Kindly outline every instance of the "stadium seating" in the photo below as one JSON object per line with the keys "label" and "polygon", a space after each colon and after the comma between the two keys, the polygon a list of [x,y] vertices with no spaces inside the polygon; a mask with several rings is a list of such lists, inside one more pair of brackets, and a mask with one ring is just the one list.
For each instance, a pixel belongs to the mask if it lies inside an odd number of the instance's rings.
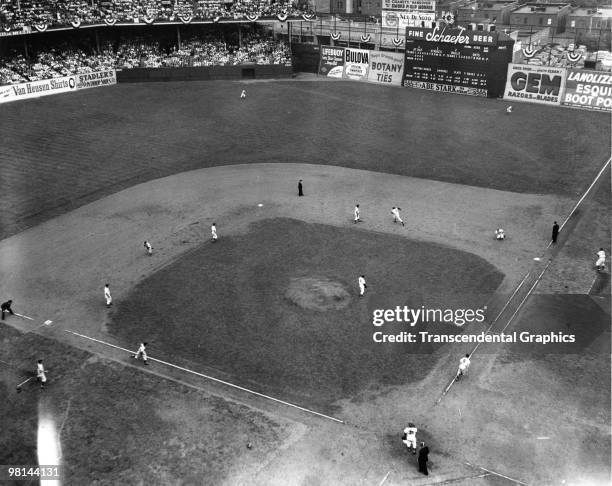
{"label": "stadium seating", "polygon": [[6,85],[51,78],[73,74],[78,74],[115,68],[119,69],[171,67],[190,67],[250,64],[273,64],[291,66],[291,56],[289,47],[285,44],[257,34],[244,35],[241,46],[228,45],[222,40],[211,35],[186,39],[180,46],[176,45],[162,48],[156,40],[143,37],[137,37],[122,41],[115,47],[110,43],[101,46],[100,51],[76,49],[65,44],[37,53],[28,61],[22,54],[15,52],[0,60],[0,85]]}

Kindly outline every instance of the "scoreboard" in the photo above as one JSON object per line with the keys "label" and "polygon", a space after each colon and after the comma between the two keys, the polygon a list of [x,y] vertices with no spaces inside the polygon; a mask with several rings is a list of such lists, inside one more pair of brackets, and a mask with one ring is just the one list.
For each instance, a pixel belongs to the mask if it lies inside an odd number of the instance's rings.
{"label": "scoreboard", "polygon": [[[407,27],[406,32],[404,85],[409,87],[480,96],[491,95],[490,91],[492,80],[499,77],[499,73],[507,70],[507,56],[498,56],[498,32],[470,31],[463,28],[415,28]],[[507,46],[503,46],[504,52]]]}

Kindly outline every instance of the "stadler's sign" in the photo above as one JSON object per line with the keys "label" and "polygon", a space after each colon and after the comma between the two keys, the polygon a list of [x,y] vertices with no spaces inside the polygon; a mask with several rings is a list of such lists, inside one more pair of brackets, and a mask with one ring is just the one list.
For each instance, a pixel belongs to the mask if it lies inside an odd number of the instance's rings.
{"label": "stadler's sign", "polygon": [[453,44],[466,46],[467,45],[474,45],[497,46],[498,32],[493,32],[471,31],[464,28],[452,28],[446,27],[424,28],[407,28],[406,33],[406,39],[419,40],[436,43]]}

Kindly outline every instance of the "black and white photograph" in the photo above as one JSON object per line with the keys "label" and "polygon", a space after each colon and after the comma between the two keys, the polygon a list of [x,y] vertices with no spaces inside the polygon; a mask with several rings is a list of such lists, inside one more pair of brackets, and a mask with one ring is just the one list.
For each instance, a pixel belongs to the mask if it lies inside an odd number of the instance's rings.
{"label": "black and white photograph", "polygon": [[0,0],[0,484],[56,486],[609,486],[612,482],[611,411],[612,1],[603,0]]}

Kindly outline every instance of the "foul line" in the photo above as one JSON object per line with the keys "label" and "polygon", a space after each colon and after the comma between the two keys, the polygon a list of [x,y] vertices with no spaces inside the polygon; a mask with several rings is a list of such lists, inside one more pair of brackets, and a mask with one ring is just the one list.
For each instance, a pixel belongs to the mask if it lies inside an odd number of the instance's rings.
{"label": "foul line", "polygon": [[[605,163],[593,181],[582,196],[575,205],[572,209],[569,214],[560,226],[559,233],[567,223],[582,202],[586,197],[597,182],[612,160],[611,156]],[[552,239],[546,248],[547,250],[552,244]]]}
{"label": "foul line", "polygon": [[475,467],[484,471],[490,474],[492,474],[506,479],[520,485],[528,486],[528,483],[521,481],[493,471],[480,466],[475,465],[468,462],[464,463],[471,467]]}
{"label": "foul line", "polygon": [[[528,272],[521,281],[505,304],[486,330],[485,329],[485,334],[489,334],[492,328],[508,306],[514,297],[523,285],[528,277],[530,273]],[[436,404],[439,404],[444,396],[445,396],[456,381],[457,376],[455,376],[448,385],[443,392],[436,402]],[[475,352],[481,343],[477,343],[475,347],[470,354],[471,357]]]}
{"label": "foul line", "polygon": [[33,318],[17,313],[15,313],[16,316],[26,319],[30,320],[34,320]]}
{"label": "foul line", "polygon": [[382,486],[385,483],[391,472],[390,470],[384,477],[381,481],[378,486]]}
{"label": "foul line", "polygon": [[540,273],[536,280],[523,299],[517,308],[504,327],[500,332],[500,334],[509,326],[522,307],[525,302],[531,294],[541,279],[543,275],[552,262],[552,258]]}
{"label": "foul line", "polygon": [[[287,406],[339,423],[344,424],[345,422],[339,419],[312,410],[281,400],[229,382],[182,367],[159,359],[153,358],[149,356],[148,360],[154,361],[179,370],[234,388]],[[68,330],[64,330],[67,332],[86,339],[133,354],[136,352],[109,343]]]}

